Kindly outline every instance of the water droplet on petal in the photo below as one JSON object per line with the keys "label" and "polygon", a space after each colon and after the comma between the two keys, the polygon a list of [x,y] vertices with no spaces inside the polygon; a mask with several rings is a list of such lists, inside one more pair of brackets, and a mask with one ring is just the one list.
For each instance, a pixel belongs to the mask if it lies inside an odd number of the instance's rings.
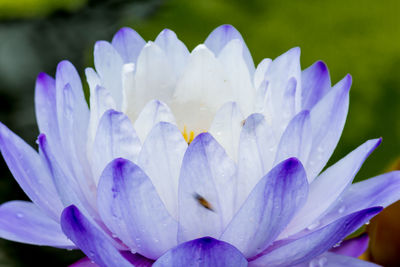
{"label": "water droplet on petal", "polygon": [[315,229],[321,224],[319,223],[321,222],[317,221],[311,224],[307,227],[307,230],[311,230],[310,231]]}
{"label": "water droplet on petal", "polygon": [[345,209],[345,206],[343,206],[339,208],[338,212],[341,214],[345,211],[346,207]]}
{"label": "water droplet on petal", "polygon": [[328,261],[327,258],[323,257],[321,257],[318,261],[319,267],[321,267],[325,266],[325,265],[327,262]]}
{"label": "water droplet on petal", "polygon": [[18,218],[22,218],[25,216],[21,213],[17,213],[16,215]]}

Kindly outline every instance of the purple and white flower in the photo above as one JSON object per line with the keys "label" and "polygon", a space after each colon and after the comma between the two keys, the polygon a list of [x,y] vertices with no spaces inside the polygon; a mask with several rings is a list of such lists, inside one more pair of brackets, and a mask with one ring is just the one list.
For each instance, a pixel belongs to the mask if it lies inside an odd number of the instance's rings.
{"label": "purple and white flower", "polygon": [[337,163],[322,171],[338,143],[347,116],[351,78],[348,74],[332,88],[328,68],[320,61],[302,71],[300,65],[300,48],[294,48],[273,60],[265,59],[255,68],[251,55],[240,34],[232,26],[224,25],[214,30],[205,41],[190,52],[171,30],[163,30],[153,42],[146,42],[131,28],[122,28],[110,42],[98,41],[94,50],[95,70],[87,67],[86,75],[90,90],[90,110],[85,100],[79,75],[71,63],[64,61],[58,65],[55,79],[42,72],[37,78],[35,100],[37,120],[40,132],[37,152],[1,123],[0,128],[0,150],[15,178],[32,202],[14,201],[4,203],[0,208],[0,237],[31,244],[80,249],[90,258],[74,265],[82,266],[228,266],[374,266],[370,263],[353,258],[367,242],[365,238],[346,243],[341,250],[332,248],[388,205],[400,199],[400,172],[392,172],[352,185],[352,180],[368,155],[381,143],[380,139],[366,141]]}

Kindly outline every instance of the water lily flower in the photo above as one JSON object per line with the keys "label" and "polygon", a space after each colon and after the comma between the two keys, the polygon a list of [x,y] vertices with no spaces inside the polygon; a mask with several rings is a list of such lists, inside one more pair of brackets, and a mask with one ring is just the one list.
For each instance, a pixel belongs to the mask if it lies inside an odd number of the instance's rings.
{"label": "water lily flower", "polygon": [[357,259],[351,254],[333,250],[342,240],[387,206],[400,198],[400,172],[392,172],[352,185],[352,180],[366,158],[381,143],[380,139],[366,141],[338,162],[322,171],[338,142],[347,116],[351,78],[349,74],[332,87],[328,70],[324,63],[319,61],[302,71],[300,65],[300,48],[294,48],[273,60],[265,59],[255,68],[251,55],[239,32],[230,25],[223,25],[214,30],[203,43],[190,52],[171,30],[163,30],[153,42],[146,42],[131,28],[122,28],[110,42],[97,41],[94,51],[95,69],[85,69],[90,91],[90,110],[85,100],[79,75],[71,63],[64,61],[58,65],[55,79],[43,73],[37,77],[35,101],[39,131],[38,153],[1,123],[0,128],[0,150],[13,175],[32,202],[20,201],[7,202],[0,207],[0,236],[7,239],[32,244],[81,249],[88,257],[73,266],[300,266],[370,266],[374,265]]}

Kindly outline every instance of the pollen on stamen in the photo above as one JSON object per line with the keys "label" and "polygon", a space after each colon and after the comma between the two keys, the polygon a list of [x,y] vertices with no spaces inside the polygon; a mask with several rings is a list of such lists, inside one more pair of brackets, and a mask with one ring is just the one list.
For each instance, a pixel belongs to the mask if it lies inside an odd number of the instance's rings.
{"label": "pollen on stamen", "polygon": [[184,129],[182,134],[186,142],[189,144],[194,140],[195,135],[194,131],[190,131],[189,134],[185,125],[184,128]]}

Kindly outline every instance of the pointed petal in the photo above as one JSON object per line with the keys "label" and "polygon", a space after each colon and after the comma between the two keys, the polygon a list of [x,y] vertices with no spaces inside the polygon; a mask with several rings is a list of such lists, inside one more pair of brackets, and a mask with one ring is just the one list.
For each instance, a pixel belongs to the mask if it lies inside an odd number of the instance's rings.
{"label": "pointed petal", "polygon": [[164,29],[156,38],[155,43],[163,50],[172,69],[175,77],[179,77],[182,73],[186,65],[188,58],[190,54],[187,48],[183,42],[179,40],[174,32],[168,29]]}
{"label": "pointed petal", "polygon": [[[93,93],[94,93],[97,86],[101,86],[101,79],[93,68],[88,67],[85,70],[86,79],[89,86],[90,94],[91,97]],[[90,104],[90,108],[92,109],[92,104]]]}
{"label": "pointed petal", "polygon": [[0,206],[0,237],[13,241],[37,245],[50,246],[62,248],[73,248],[74,244],[64,235],[59,224],[50,218],[39,208],[34,203],[23,201],[11,201],[5,203]]}
{"label": "pointed petal", "polygon": [[232,40],[236,39],[240,40],[243,45],[243,57],[248,67],[250,75],[254,74],[255,69],[253,60],[249,50],[246,45],[240,33],[231,25],[221,25],[211,32],[207,38],[204,43],[211,51],[213,51],[216,56],[220,55],[219,54],[226,45],[228,43]]}
{"label": "pointed petal", "polygon": [[255,92],[247,66],[242,56],[244,47],[243,46],[243,42],[237,39],[232,40],[223,48],[218,56],[218,60],[222,63],[226,75],[230,82],[231,88],[233,94],[233,98],[239,105],[244,114],[249,115],[253,111]]}
{"label": "pointed petal", "polygon": [[51,77],[44,73],[40,73],[37,78],[36,82],[35,93],[35,110],[37,122],[41,133],[46,133],[52,141],[50,142],[55,142],[59,141],[58,121],[56,116],[57,112],[56,101],[56,97],[55,80]]}
{"label": "pointed petal", "polygon": [[295,105],[296,112],[300,111],[301,105],[301,78],[300,55],[300,49],[297,47],[295,47],[273,60],[268,69],[265,75],[265,79],[269,82],[270,102],[273,106],[273,117],[281,118],[282,114],[282,107],[285,102],[285,90],[282,89],[289,87],[287,85],[290,79],[294,79],[297,84],[296,88]]}
{"label": "pointed petal", "polygon": [[59,216],[63,208],[52,180],[50,174],[42,162],[38,153],[4,125],[0,123],[0,150],[7,165],[17,182],[30,199],[44,211],[47,215],[56,220]]}
{"label": "pointed petal", "polygon": [[310,266],[336,267],[348,266],[355,267],[378,267],[381,265],[377,265],[371,262],[363,261],[365,260],[360,260],[354,257],[350,257],[337,254],[329,252],[327,252],[307,263],[305,263],[301,265],[296,265],[296,267],[299,266],[309,267]]}
{"label": "pointed petal", "polygon": [[116,158],[122,157],[131,161],[136,162],[141,146],[140,140],[137,136],[132,124],[128,117],[123,113],[112,110],[107,110],[100,120],[93,146],[92,162],[92,166],[95,183],[97,184],[102,172],[107,164]]}
{"label": "pointed petal", "polygon": [[276,142],[271,128],[264,119],[263,115],[259,114],[253,114],[247,118],[242,129],[240,136],[239,144],[237,184],[237,199],[235,207],[238,209],[261,178],[271,169],[275,154],[277,142]]}
{"label": "pointed petal", "polygon": [[248,263],[244,256],[236,248],[229,244],[209,237],[205,237],[194,240],[181,244],[167,252],[156,261],[153,266],[156,267],[168,267],[166,266],[183,267],[189,266],[198,267],[220,267],[229,266],[246,267]]}
{"label": "pointed petal", "polygon": [[270,245],[287,225],[293,217],[296,211],[305,203],[308,192],[308,184],[306,174],[304,168],[298,160],[294,158],[290,158],[276,166],[265,176],[261,179],[230,223],[220,239],[233,245],[243,253],[248,258],[252,257],[264,250]]}
{"label": "pointed petal", "polygon": [[271,59],[267,58],[265,58],[259,63],[256,70],[254,74],[253,83],[255,88],[259,88],[259,87],[264,80],[265,80],[265,76],[268,69],[272,61]]}
{"label": "pointed petal", "polygon": [[140,54],[136,65],[135,82],[134,89],[127,101],[132,113],[137,115],[147,102],[156,99],[168,103],[171,99],[176,82],[175,80],[173,71],[165,53],[158,45],[152,42],[150,42],[145,45]]}
{"label": "pointed petal", "polygon": [[184,154],[187,148],[187,144],[182,135],[175,125],[165,122],[161,122],[154,126],[144,143],[138,159],[138,164],[150,178],[151,181],[170,214],[175,218],[178,218],[178,189],[179,175]]}
{"label": "pointed petal", "polygon": [[104,113],[105,112],[110,109],[116,109],[116,105],[114,100],[108,90],[101,86],[96,86],[96,87],[90,96],[90,105],[91,109],[90,110],[89,133],[89,142],[92,142],[87,148],[91,150],[100,120]]}
{"label": "pointed petal", "polygon": [[323,61],[318,61],[306,69],[301,73],[302,85],[302,109],[306,109],[309,110],[326,95],[331,88],[331,82],[328,68]]}
{"label": "pointed petal", "polygon": [[298,158],[301,162],[306,163],[311,149],[312,143],[312,137],[310,119],[309,112],[306,110],[301,112],[293,118],[284,132],[280,140],[277,151],[274,165],[290,157],[294,157]]}
{"label": "pointed petal", "polygon": [[136,63],[138,57],[141,51],[145,44],[145,42],[141,36],[137,32],[132,29],[128,27],[123,27],[115,34],[112,40],[112,45],[119,54],[125,63]]}
{"label": "pointed petal", "polygon": [[171,104],[171,108],[175,114],[180,115],[177,117],[179,129],[183,129],[184,126],[198,133],[207,130],[211,124],[213,118],[218,109],[226,102],[235,100],[231,87],[230,81],[225,73],[222,65],[208,48],[203,45],[198,45],[192,52],[190,56],[184,72],[178,81],[174,93]]}
{"label": "pointed petal", "polygon": [[81,81],[78,73],[76,69],[70,61],[64,60],[59,63],[57,67],[56,74],[56,82],[57,98],[59,98],[59,94],[62,94],[62,90],[67,85],[65,84],[70,84],[72,90],[74,95],[76,95],[77,102],[77,106],[85,106],[85,104],[87,109],[87,107],[84,95]]}
{"label": "pointed petal", "polygon": [[[72,204],[77,206],[87,214],[88,210],[93,212],[91,214],[97,213],[90,209],[90,205],[87,201],[79,186],[71,172],[65,165],[59,163],[55,157],[53,152],[47,141],[46,136],[42,134],[38,136],[39,151],[43,160],[43,162],[47,167],[50,173],[54,184],[60,199],[64,207],[68,206]],[[57,216],[57,222],[59,219]]]}
{"label": "pointed petal", "polygon": [[101,177],[98,187],[98,202],[99,212],[104,222],[111,231],[128,246],[132,249],[148,258],[156,259],[172,247],[176,245],[177,223],[169,214],[147,175],[135,164],[127,160],[119,158],[111,162],[105,169]]}
{"label": "pointed petal", "polygon": [[236,166],[229,158],[223,149],[209,133],[202,133],[195,138],[187,150],[183,159],[179,183],[179,218],[178,241],[181,242],[204,236],[210,236],[218,238],[233,216],[234,191]]}
{"label": "pointed petal", "polygon": [[331,249],[330,252],[334,252],[334,253],[351,257],[355,257],[356,258],[361,256],[366,250],[368,248],[369,238],[367,233],[365,233],[357,237],[343,241],[340,245]]}
{"label": "pointed petal", "polygon": [[218,142],[225,150],[228,155],[235,161],[237,161],[238,153],[239,140],[243,122],[244,118],[238,106],[235,102],[228,102],[221,107],[216,114],[212,123],[210,127],[209,132]]}
{"label": "pointed petal", "polygon": [[379,206],[386,207],[400,199],[400,171],[394,171],[350,185],[337,201],[321,219],[321,224],[326,224],[338,218],[353,212],[373,206]]}
{"label": "pointed petal", "polygon": [[134,127],[142,143],[144,142],[147,136],[151,130],[157,123],[162,122],[168,122],[176,125],[174,116],[171,111],[169,107],[164,103],[157,100],[153,100],[146,104],[146,105],[141,112],[138,117],[134,124]]}
{"label": "pointed petal", "polygon": [[70,170],[88,200],[93,199],[94,190],[92,189],[95,187],[93,179],[90,173],[90,164],[88,163],[87,152],[87,142],[89,118],[89,114],[83,111],[79,105],[73,90],[70,84],[66,84],[60,97],[59,105],[62,118],[63,119],[59,120],[60,124],[61,144],[57,144],[63,148],[61,149],[55,149],[52,151],[59,164],[65,165],[65,169]]}
{"label": "pointed petal", "polygon": [[325,97],[318,102],[310,111],[311,123],[313,131],[313,145],[310,154],[310,158],[306,165],[310,181],[316,177],[323,168],[331,156],[339,140],[343,129],[347,114],[349,101],[349,91],[351,84],[351,76],[348,75],[338,83],[327,93]]}
{"label": "pointed petal", "polygon": [[[339,197],[350,184],[363,163],[369,155],[380,143],[382,139],[374,139],[366,142],[350,153],[344,158],[326,170],[316,179],[311,183],[307,202],[299,211],[291,223],[284,232],[284,237],[289,236],[307,227],[315,228],[311,225],[320,226],[320,222],[316,221]],[[325,201],[320,201],[322,199]]]}
{"label": "pointed petal", "polygon": [[105,41],[99,41],[95,43],[94,54],[94,64],[97,72],[102,82],[102,86],[106,88],[110,93],[114,100],[118,109],[120,109],[122,105],[122,81],[121,74],[123,63],[123,61],[119,54],[113,46],[109,43]]}
{"label": "pointed petal", "polygon": [[133,265],[121,255],[119,251],[113,245],[110,237],[106,235],[95,225],[84,216],[76,207],[72,205],[64,209],[64,210],[61,216],[61,226],[64,233],[73,242],[94,262],[100,266],[104,267],[111,266],[132,267]]}
{"label": "pointed petal", "polygon": [[344,238],[382,210],[382,207],[373,207],[346,216],[326,226],[299,238],[282,240],[273,245],[266,250],[253,261],[252,262],[252,266],[289,266],[298,264],[312,259],[326,251]]}

